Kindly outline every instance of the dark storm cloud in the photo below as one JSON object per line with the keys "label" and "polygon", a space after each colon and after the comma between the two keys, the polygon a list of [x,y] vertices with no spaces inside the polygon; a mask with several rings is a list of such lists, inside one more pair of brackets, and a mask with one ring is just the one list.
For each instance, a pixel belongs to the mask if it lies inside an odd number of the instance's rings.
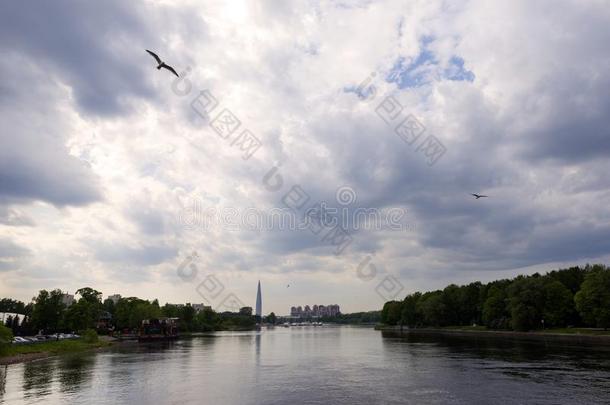
{"label": "dark storm cloud", "polygon": [[[536,164],[545,159],[551,159],[573,164],[610,156],[610,96],[607,90],[610,86],[610,80],[603,76],[594,75],[586,78],[564,79],[569,80],[571,85],[566,88],[566,83],[559,83],[541,91],[546,93],[545,95],[553,100],[546,114],[545,125],[531,130],[527,137],[528,142],[521,145],[521,154],[532,163]],[[606,63],[606,68],[610,70],[610,63]]]}
{"label": "dark storm cloud", "polygon": [[0,195],[7,201],[42,200],[59,206],[68,205],[83,205],[100,199],[101,195],[95,186],[95,181],[81,161],[75,158],[58,153],[54,155],[47,155],[46,158],[56,162],[61,161],[59,166],[47,163],[32,165],[28,159],[17,156],[4,156],[0,163]]}
{"label": "dark storm cloud", "polygon": [[144,62],[142,53],[150,31],[138,13],[138,7],[134,8],[132,3],[118,1],[88,2],[61,0],[52,2],[6,2],[1,6],[0,19],[0,46],[6,55],[9,51],[27,54],[30,61],[46,72],[47,78],[58,77],[73,89],[78,104],[84,111],[98,115],[116,114],[125,111],[124,98],[129,96],[142,97],[152,97],[153,91],[146,81],[143,69],[148,66]]}
{"label": "dark storm cloud", "polygon": [[[12,78],[3,86],[16,95],[4,103],[0,102],[0,113],[3,118],[3,130],[0,136],[0,204],[38,200],[46,201],[57,206],[72,205],[84,205],[101,199],[98,181],[86,163],[69,154],[65,144],[67,136],[72,134],[73,129],[62,115],[62,111],[57,100],[61,93],[55,83],[46,79],[37,68],[27,63],[27,59],[15,54],[9,54],[0,61],[0,68],[5,76]],[[27,83],[27,91],[23,91],[23,85]]]}
{"label": "dark storm cloud", "polygon": [[[544,168],[533,156],[554,158],[559,166],[580,163],[582,169],[595,160],[607,158],[609,141],[605,97],[598,90],[579,111],[571,111],[565,98],[557,97],[550,110],[564,114],[553,114],[557,120],[541,122],[530,135],[519,140],[527,149],[528,155],[519,148],[511,157],[510,148],[516,141],[506,137],[506,122],[477,89],[464,82],[451,103],[446,103],[442,111],[425,111],[417,114],[432,133],[444,140],[449,152],[433,167],[428,167],[424,159],[406,145],[376,116],[374,109],[377,103],[372,103],[369,115],[337,114],[323,121],[312,120],[309,133],[329,151],[330,159],[312,162],[307,173],[296,179],[314,198],[332,201],[336,187],[346,184],[358,192],[358,206],[382,209],[386,207],[405,207],[409,218],[417,222],[416,239],[420,247],[441,262],[450,262],[453,269],[490,270],[507,269],[560,260],[578,260],[605,255],[609,250],[605,227],[590,227],[590,220],[604,217],[603,207],[585,212],[579,205],[566,212],[540,202],[536,197],[551,192],[558,194],[556,202],[563,201],[566,196],[559,176],[554,176],[542,187],[533,184],[530,176],[531,170]],[[308,238],[285,238],[283,243],[270,239],[262,239],[260,243],[272,243],[268,249],[292,251],[309,248]],[[349,248],[355,253],[382,245],[387,236],[361,231],[354,236],[368,243],[354,243]],[[594,181],[596,190],[609,188],[600,178],[582,175],[567,185],[583,187],[578,181]],[[470,192],[492,193],[492,199],[485,201],[473,201]],[[283,172],[295,175],[299,172],[284,165]],[[400,255],[408,258],[412,253],[406,248]],[[557,127],[574,128],[564,133],[557,131]],[[556,223],[557,229],[548,228],[547,223]]]}

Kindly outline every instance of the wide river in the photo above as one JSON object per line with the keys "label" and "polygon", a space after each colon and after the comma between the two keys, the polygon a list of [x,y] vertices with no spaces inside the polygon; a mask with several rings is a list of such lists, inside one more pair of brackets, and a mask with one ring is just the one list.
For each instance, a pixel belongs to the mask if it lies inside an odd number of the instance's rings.
{"label": "wide river", "polygon": [[345,404],[410,403],[414,404],[459,403],[496,403],[579,404],[610,403],[610,353],[589,348],[573,348],[482,339],[403,338],[366,328],[328,326],[266,329],[260,332],[224,333],[181,340],[168,344],[124,344],[100,351],[63,356],[0,368],[0,404],[240,404]]}

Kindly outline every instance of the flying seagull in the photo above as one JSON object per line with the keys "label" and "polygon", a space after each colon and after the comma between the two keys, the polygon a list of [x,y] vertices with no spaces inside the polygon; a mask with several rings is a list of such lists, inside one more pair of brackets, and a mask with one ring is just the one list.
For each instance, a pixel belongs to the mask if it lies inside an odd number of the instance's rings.
{"label": "flying seagull", "polygon": [[474,194],[470,194],[475,197],[475,199],[483,198],[485,197],[489,197],[485,195],[481,195],[473,193]]}
{"label": "flying seagull", "polygon": [[145,50],[154,57],[158,64],[157,69],[159,70],[162,68],[168,69],[170,71],[178,77],[179,77],[178,73],[170,66],[163,62],[158,55],[153,52],[149,50]]}

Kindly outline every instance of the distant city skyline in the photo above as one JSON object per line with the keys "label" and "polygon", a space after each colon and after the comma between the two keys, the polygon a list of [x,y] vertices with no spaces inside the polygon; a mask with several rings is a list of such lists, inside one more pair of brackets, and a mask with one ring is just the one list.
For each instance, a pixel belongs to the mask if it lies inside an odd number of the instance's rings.
{"label": "distant city skyline", "polygon": [[290,316],[295,317],[312,317],[335,316],[341,313],[339,305],[335,304],[325,305],[319,304],[314,304],[313,306],[305,305],[304,307],[300,306],[292,306],[290,309]]}

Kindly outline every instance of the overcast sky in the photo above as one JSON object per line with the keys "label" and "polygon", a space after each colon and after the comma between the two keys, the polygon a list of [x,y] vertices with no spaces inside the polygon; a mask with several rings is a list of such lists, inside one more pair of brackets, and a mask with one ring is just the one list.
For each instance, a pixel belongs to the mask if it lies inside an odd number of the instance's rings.
{"label": "overcast sky", "polygon": [[[104,292],[171,302],[204,302],[219,309],[231,302],[254,306],[257,280],[262,282],[264,312],[288,313],[290,305],[337,303],[344,312],[379,309],[386,299],[456,283],[495,279],[588,262],[608,262],[610,247],[610,4],[603,0],[489,2],[485,1],[156,1],[133,2],[13,1],[0,5],[0,296],[29,300],[40,288],[73,291],[88,285]],[[361,208],[393,220],[393,226],[362,227],[348,220],[344,245],[327,236],[330,226],[297,230],[252,226],[252,218],[265,218],[275,208],[288,208],[297,195],[307,198],[294,217],[320,201],[350,217]],[[160,70],[145,49],[152,49],[184,77],[179,82],[167,69]],[[261,142],[257,148],[243,142],[246,136]],[[402,123],[410,125],[408,132],[394,131]],[[490,195],[476,201],[469,193]]]}

